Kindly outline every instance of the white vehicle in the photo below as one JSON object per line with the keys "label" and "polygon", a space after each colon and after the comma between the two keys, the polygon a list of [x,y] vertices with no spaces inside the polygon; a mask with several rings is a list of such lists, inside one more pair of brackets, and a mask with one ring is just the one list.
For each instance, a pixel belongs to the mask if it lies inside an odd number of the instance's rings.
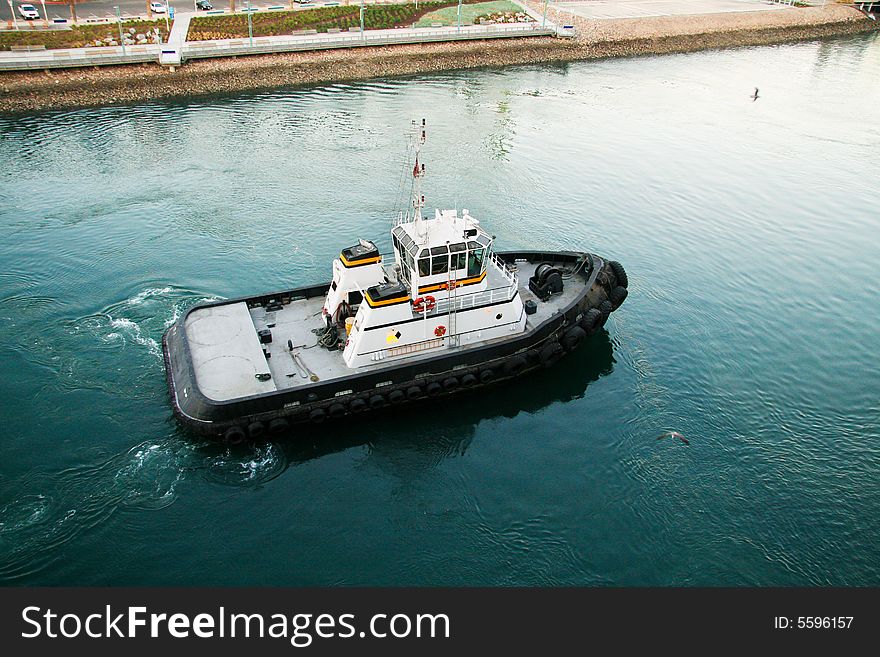
{"label": "white vehicle", "polygon": [[166,13],[166,9],[165,5],[159,2],[151,2],[150,5],[151,13],[162,14]]}
{"label": "white vehicle", "polygon": [[34,6],[30,4],[23,4],[18,6],[18,12],[23,19],[28,20],[36,20],[40,18],[40,16],[38,12]]}

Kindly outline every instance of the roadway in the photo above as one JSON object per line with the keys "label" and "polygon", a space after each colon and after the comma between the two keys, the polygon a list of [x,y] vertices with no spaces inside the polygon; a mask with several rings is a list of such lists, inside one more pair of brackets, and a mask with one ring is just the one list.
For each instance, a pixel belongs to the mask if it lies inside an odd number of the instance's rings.
{"label": "roadway", "polygon": [[[146,16],[147,0],[92,0],[87,2],[77,2],[76,7],[77,15],[81,20],[93,16],[102,18],[115,14],[114,6],[119,6],[123,16]],[[46,2],[46,12],[50,20],[56,17],[70,19],[69,4],[62,2]],[[21,4],[33,4],[43,18],[43,5],[38,0],[13,0],[20,29],[28,22],[20,18],[16,8]],[[251,0],[251,6],[263,9],[273,6],[290,5],[290,0]],[[169,0],[169,4],[177,10],[184,11],[195,11],[194,0]],[[9,0],[0,0],[0,21],[10,20]],[[228,10],[230,5],[229,0],[210,0],[216,10]],[[316,0],[315,5],[333,1],[344,4],[345,0]],[[236,0],[236,8],[240,10],[245,6],[246,0]],[[379,2],[389,2],[393,0],[366,0],[367,4],[373,4]],[[42,21],[33,21],[36,27],[42,27]],[[157,14],[153,18],[162,18],[165,16]],[[352,4],[358,0],[350,0]],[[294,9],[299,6],[294,3]]]}
{"label": "roadway", "polygon": [[[77,15],[81,20],[90,16],[103,17],[110,15],[115,15],[115,6],[119,6],[123,15],[141,16],[146,15],[147,7],[147,0],[93,0],[76,4]],[[47,3],[46,8],[49,19],[57,17],[70,19],[70,12],[69,5],[65,3]],[[16,8],[16,16],[19,20],[19,28],[24,22],[17,12],[18,5],[27,3],[33,4],[43,18],[43,7],[39,1],[31,0],[14,0],[12,5]],[[169,4],[179,10],[194,10],[194,3],[190,0],[170,0]],[[0,0],[0,20],[10,20],[10,12],[8,0]],[[213,3],[217,9],[228,9],[229,5],[228,0],[221,0]],[[285,2],[276,3],[267,1],[260,3],[255,1],[251,4],[267,6],[277,4],[285,4]],[[163,18],[158,13],[154,18]]]}

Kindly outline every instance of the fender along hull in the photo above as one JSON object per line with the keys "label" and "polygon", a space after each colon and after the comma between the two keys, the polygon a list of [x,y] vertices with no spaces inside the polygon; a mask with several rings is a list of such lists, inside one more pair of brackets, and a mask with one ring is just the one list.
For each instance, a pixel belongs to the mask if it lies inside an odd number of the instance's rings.
{"label": "fender along hull", "polygon": [[[198,434],[235,443],[262,437],[268,433],[282,433],[297,423],[318,423],[352,415],[410,404],[426,399],[448,396],[512,380],[536,369],[550,367],[587,337],[601,329],[614,306],[609,298],[616,287],[626,287],[625,274],[618,263],[609,263],[597,256],[590,256],[591,268],[581,270],[567,285],[581,285],[574,299],[539,324],[506,340],[411,360],[372,371],[353,372],[351,376],[314,383],[305,388],[287,389],[225,401],[216,401],[203,394],[198,387],[185,329],[186,318],[194,309],[243,302],[257,304],[326,295],[329,284],[302,287],[282,292],[197,305],[185,313],[164,333],[162,343],[167,382],[174,414],[181,423]],[[586,254],[573,252],[498,252],[499,257],[510,263],[520,260],[573,264]]]}

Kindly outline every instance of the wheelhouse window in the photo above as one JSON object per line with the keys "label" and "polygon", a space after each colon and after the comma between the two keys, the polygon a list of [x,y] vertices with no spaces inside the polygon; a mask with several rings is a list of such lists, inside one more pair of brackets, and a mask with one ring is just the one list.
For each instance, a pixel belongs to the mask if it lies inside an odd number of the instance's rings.
{"label": "wheelhouse window", "polygon": [[478,276],[482,271],[485,250],[482,248],[468,251],[467,268],[467,276],[471,277]]}
{"label": "wheelhouse window", "polygon": [[445,246],[435,247],[431,249],[432,263],[431,271],[432,275],[443,274],[447,273],[449,270],[449,260],[448,247],[444,245]]}
{"label": "wheelhouse window", "polygon": [[465,243],[452,244],[449,246],[450,254],[450,270],[455,271],[464,270],[466,266],[466,251],[467,247]]}
{"label": "wheelhouse window", "polygon": [[427,249],[423,249],[419,255],[419,259],[418,263],[419,267],[419,276],[429,276],[431,273],[431,263],[430,254]]}

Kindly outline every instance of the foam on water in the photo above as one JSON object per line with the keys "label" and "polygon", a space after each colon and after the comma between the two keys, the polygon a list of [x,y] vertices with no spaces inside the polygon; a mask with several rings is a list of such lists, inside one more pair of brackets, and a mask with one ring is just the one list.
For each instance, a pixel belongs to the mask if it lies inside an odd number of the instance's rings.
{"label": "foam on water", "polygon": [[275,443],[268,442],[261,444],[234,447],[218,448],[215,454],[207,457],[200,467],[201,476],[207,481],[227,486],[255,487],[267,483],[285,471],[288,466],[288,460],[283,449]]}

